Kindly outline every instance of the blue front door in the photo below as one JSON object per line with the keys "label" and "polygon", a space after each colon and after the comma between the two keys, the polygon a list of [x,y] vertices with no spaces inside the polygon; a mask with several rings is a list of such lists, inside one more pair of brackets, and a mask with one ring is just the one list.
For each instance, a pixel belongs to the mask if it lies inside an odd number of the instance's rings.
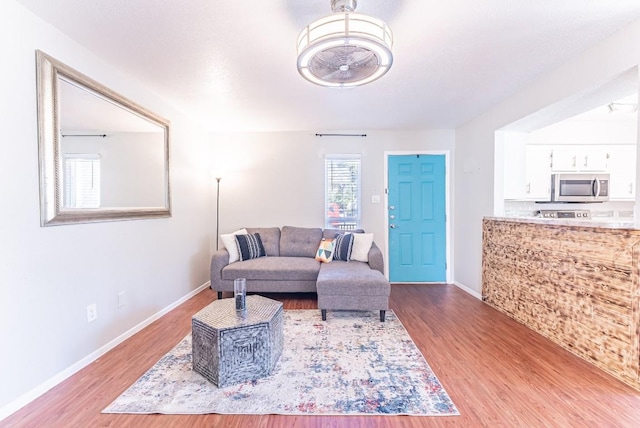
{"label": "blue front door", "polygon": [[445,155],[388,155],[388,190],[389,276],[390,282],[446,282],[446,204]]}

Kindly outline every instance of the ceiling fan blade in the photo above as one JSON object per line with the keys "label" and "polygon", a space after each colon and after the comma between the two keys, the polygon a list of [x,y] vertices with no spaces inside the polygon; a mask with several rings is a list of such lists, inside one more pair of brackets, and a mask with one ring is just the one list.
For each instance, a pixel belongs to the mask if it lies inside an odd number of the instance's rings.
{"label": "ceiling fan blade", "polygon": [[349,65],[359,63],[367,63],[373,60],[377,63],[377,58],[371,51],[359,49],[354,51],[350,54],[347,62]]}
{"label": "ceiling fan blade", "polygon": [[378,57],[373,53],[367,49],[355,46],[348,45],[329,48],[319,52],[312,58],[309,64],[309,68],[312,73],[319,78],[325,81],[336,83],[347,83],[363,79],[375,73],[379,66]]}

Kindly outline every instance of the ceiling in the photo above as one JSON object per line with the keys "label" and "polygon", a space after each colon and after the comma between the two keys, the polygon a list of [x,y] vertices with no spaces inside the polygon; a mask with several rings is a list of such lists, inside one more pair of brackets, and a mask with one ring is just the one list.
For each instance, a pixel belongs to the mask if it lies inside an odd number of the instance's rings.
{"label": "ceiling", "polygon": [[83,86],[79,86],[65,79],[60,79],[59,87],[60,119],[60,133],[65,134],[99,134],[108,132],[142,132],[163,134],[164,130],[160,125],[142,116],[138,113],[134,113],[122,105],[102,96]]}
{"label": "ceiling", "polygon": [[296,38],[305,25],[330,13],[330,0],[187,0],[17,0],[23,5],[111,64],[144,84],[174,106],[214,131],[355,131],[454,128],[463,124],[514,93],[530,82],[640,17],[640,0],[359,0],[357,12],[385,19],[394,32],[394,63],[387,75],[368,85],[349,89],[323,88],[301,79],[296,68]]}

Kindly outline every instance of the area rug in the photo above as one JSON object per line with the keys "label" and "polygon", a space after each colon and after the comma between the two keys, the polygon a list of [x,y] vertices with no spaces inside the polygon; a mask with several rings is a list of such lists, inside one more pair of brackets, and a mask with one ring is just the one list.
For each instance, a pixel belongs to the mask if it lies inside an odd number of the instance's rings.
{"label": "area rug", "polygon": [[322,322],[319,310],[286,310],[283,316],[284,346],[282,354],[271,375],[261,379],[220,389],[192,370],[191,347],[191,334],[185,338],[119,397],[105,409],[102,413],[169,414],[271,414],[294,415],[391,415],[450,416],[460,414],[422,355],[393,311],[387,311],[386,321],[380,323],[377,312],[328,311],[327,322]]}

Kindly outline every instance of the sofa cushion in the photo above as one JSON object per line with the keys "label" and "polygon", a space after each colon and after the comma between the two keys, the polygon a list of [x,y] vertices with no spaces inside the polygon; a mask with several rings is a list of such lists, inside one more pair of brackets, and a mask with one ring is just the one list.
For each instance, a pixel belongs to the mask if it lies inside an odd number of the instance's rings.
{"label": "sofa cushion", "polygon": [[267,256],[280,256],[280,242],[281,232],[278,227],[272,227],[270,228],[245,228],[250,233],[259,233]]}
{"label": "sofa cushion", "polygon": [[344,233],[342,234],[338,234],[335,239],[334,256],[332,257],[336,260],[349,261],[351,258],[352,251],[354,239],[353,238],[353,234],[349,233]]}
{"label": "sofa cushion", "polygon": [[362,229],[348,230],[350,231],[339,229],[332,228],[328,228],[323,230],[323,238],[333,238],[337,235],[339,234],[350,233],[363,233],[366,232]]}
{"label": "sofa cushion", "polygon": [[318,246],[322,238],[322,229],[318,228],[302,228],[298,227],[284,226],[282,229],[282,233],[280,241],[280,255],[288,257],[307,257],[314,258],[318,248]]}
{"label": "sofa cushion", "polygon": [[240,234],[235,236],[239,257],[241,261],[244,261],[266,256],[265,250],[259,233],[253,233],[244,235]]}
{"label": "sofa cushion", "polygon": [[248,280],[289,280],[294,281],[305,280],[316,281],[321,263],[317,261],[312,257],[264,257],[240,262],[225,266],[222,271],[222,280],[233,280],[237,278],[245,278]]}
{"label": "sofa cushion", "polygon": [[320,270],[316,284],[318,295],[357,296],[389,296],[391,288],[389,283],[381,272],[370,268],[368,264],[363,262],[353,261],[347,262],[335,260],[328,264],[322,264]]}

